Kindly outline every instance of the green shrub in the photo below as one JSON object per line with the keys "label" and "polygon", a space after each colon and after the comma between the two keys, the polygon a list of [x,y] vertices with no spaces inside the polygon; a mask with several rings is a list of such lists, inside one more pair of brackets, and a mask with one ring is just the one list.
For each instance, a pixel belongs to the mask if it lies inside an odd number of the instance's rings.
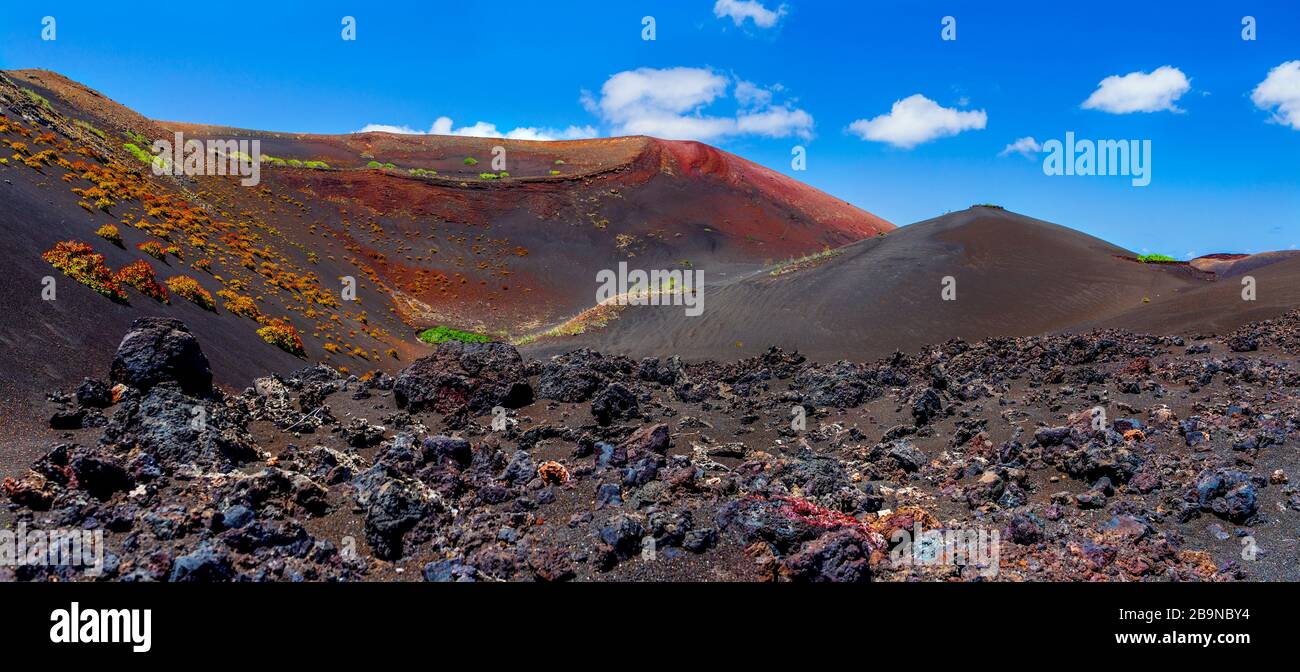
{"label": "green shrub", "polygon": [[47,99],[28,88],[22,88],[22,92],[31,99],[33,103],[37,104],[48,110],[52,110],[52,106]]}
{"label": "green shrub", "polygon": [[475,159],[471,157],[464,158],[464,165],[469,166],[476,166],[479,162]]}
{"label": "green shrub", "polygon": [[493,339],[485,335],[459,330],[445,326],[439,326],[420,333],[418,337],[421,341],[434,345],[450,341],[457,341],[469,343],[483,343],[492,342]]}
{"label": "green shrub", "polygon": [[75,120],[76,125],[96,135],[102,140],[107,140],[107,136],[105,132],[89,123],[82,120]]}
{"label": "green shrub", "polygon": [[494,180],[499,178],[499,175],[494,173],[482,173],[478,176],[482,179],[487,180]]}
{"label": "green shrub", "polygon": [[1143,254],[1138,257],[1138,261],[1145,263],[1155,263],[1176,262],[1177,260],[1171,256],[1160,254]]}
{"label": "green shrub", "polygon": [[158,165],[165,172],[169,163],[167,159],[160,155],[155,156],[145,151],[133,143],[125,143],[123,147],[137,159],[144,163],[151,165]]}

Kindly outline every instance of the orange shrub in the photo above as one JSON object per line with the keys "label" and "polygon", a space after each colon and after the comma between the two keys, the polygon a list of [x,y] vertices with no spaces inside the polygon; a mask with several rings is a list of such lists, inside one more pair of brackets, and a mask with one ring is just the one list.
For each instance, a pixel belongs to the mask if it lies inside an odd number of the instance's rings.
{"label": "orange shrub", "polygon": [[177,275],[166,280],[166,287],[177,295],[187,299],[205,309],[216,313],[215,302],[211,294],[199,285],[197,281],[187,276]]}
{"label": "orange shrub", "polygon": [[225,289],[217,291],[217,295],[225,300],[223,306],[228,312],[253,319],[255,321],[261,321],[261,314],[256,304],[252,298],[238,294],[238,293]]}
{"label": "orange shrub", "polygon": [[169,296],[165,287],[157,282],[153,267],[143,260],[137,260],[120,269],[114,277],[118,282],[133,287],[146,296],[165,303],[169,303]]}
{"label": "orange shrub", "polygon": [[127,299],[125,292],[114,277],[112,271],[105,265],[103,255],[94,252],[88,244],[77,241],[62,241],[43,254],[42,258],[64,274],[106,296],[113,300],[125,303]]}
{"label": "orange shrub", "polygon": [[293,326],[283,321],[278,321],[257,330],[257,334],[266,342],[277,346],[289,353],[299,357],[305,357],[305,345]]}
{"label": "orange shrub", "polygon": [[96,235],[116,245],[122,246],[123,242],[117,226],[110,224],[106,224],[96,229]]}
{"label": "orange shrub", "polygon": [[137,249],[161,261],[166,261],[167,250],[163,245],[155,241],[148,241],[137,245]]}

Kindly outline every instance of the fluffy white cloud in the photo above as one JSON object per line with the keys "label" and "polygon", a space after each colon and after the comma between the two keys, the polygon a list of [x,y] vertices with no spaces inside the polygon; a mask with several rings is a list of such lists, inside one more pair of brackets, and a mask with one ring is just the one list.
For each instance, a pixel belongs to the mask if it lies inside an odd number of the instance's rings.
{"label": "fluffy white cloud", "polygon": [[1133,72],[1122,76],[1114,75],[1107,77],[1100,82],[1098,87],[1082,105],[1083,109],[1095,109],[1111,113],[1122,114],[1136,112],[1181,111],[1174,103],[1191,88],[1189,80],[1180,69],[1170,66],[1163,66],[1149,73]]}
{"label": "fluffy white cloud", "polygon": [[762,107],[770,105],[773,95],[773,90],[765,89],[749,81],[739,80],[735,86],[734,95],[738,104],[743,108]]}
{"label": "fluffy white cloud", "polygon": [[648,135],[667,139],[712,141],[731,136],[752,135],[776,138],[797,137],[811,139],[814,123],[812,116],[804,110],[773,103],[773,96],[781,87],[763,88],[744,80],[736,81],[734,96],[738,108],[734,115],[709,114],[704,109],[727,98],[732,79],[710,69],[678,67],[664,69],[644,68],[616,73],[606,80],[598,97],[590,93],[583,94],[584,105],[612,127],[615,134]]}
{"label": "fluffy white cloud", "polygon": [[757,0],[717,0],[713,9],[715,16],[719,18],[731,18],[736,26],[741,26],[746,19],[752,20],[755,26],[762,28],[770,28],[774,26],[785,16],[787,9],[786,5],[782,4],[775,10],[770,10]]}
{"label": "fluffy white cloud", "polygon": [[646,115],[649,110],[671,115],[678,115],[692,111],[709,104],[725,94],[729,83],[726,77],[707,69],[678,67],[663,69],[645,68],[620,72],[607,79],[601,90],[601,98],[597,101],[586,95],[585,102],[589,108],[616,122]]}
{"label": "fluffy white cloud", "polygon": [[1300,131],[1300,61],[1288,61],[1270,70],[1265,80],[1258,85],[1252,93],[1251,98],[1258,108],[1272,111],[1272,120]]}
{"label": "fluffy white cloud", "polygon": [[853,122],[849,127],[849,131],[865,140],[887,143],[900,148],[909,148],[942,137],[953,136],[967,130],[977,130],[985,128],[988,116],[983,110],[965,111],[954,108],[945,108],[921,94],[914,94],[893,104],[890,112],[871,119],[861,119]]}
{"label": "fluffy white cloud", "polygon": [[480,121],[471,126],[456,128],[451,118],[444,116],[438,118],[428,131],[421,131],[410,127],[378,124],[368,124],[356,133],[377,132],[417,135],[451,135],[471,137],[498,138],[547,141],[591,138],[599,135],[596,129],[590,126],[570,126],[564,129],[554,129],[531,127],[520,127],[504,133],[498,130],[495,124]]}
{"label": "fluffy white cloud", "polygon": [[801,109],[791,109],[783,107],[773,107],[766,110],[742,114],[737,117],[736,132],[740,134],[751,134],[774,138],[787,137],[791,135],[797,135],[806,139],[810,137],[814,122],[810,114]]}
{"label": "fluffy white cloud", "polygon": [[1041,145],[1031,135],[1017,139],[1005,147],[998,155],[1004,157],[1014,153],[1031,158],[1036,154],[1042,151]]}

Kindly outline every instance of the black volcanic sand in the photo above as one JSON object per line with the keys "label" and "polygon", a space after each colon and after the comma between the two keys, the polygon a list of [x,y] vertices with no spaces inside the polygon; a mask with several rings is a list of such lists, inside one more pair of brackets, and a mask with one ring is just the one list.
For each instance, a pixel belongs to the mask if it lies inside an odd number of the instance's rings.
{"label": "black volcanic sand", "polygon": [[[1131,252],[1070,229],[995,208],[977,207],[900,228],[885,236],[847,245],[839,254],[797,270],[774,276],[766,269],[740,280],[708,278],[703,315],[689,318],[680,307],[628,307],[611,325],[576,336],[547,339],[528,348],[533,355],[548,356],[581,346],[638,357],[666,353],[697,359],[752,355],[773,344],[824,361],[871,358],[951,338],[973,339],[1084,330],[1101,325],[1159,334],[1220,332],[1300,306],[1300,286],[1290,280],[1299,261],[1289,259],[1251,270],[1262,285],[1257,302],[1241,302],[1239,278],[1222,279],[1189,266],[1138,263]],[[944,278],[955,278],[956,300],[943,300]]]}
{"label": "black volcanic sand", "polygon": [[[108,527],[109,580],[769,580],[820,581],[977,580],[977,567],[899,565],[890,559],[888,542],[900,528],[999,531],[999,580],[1300,580],[1296,563],[1300,513],[1295,443],[1300,413],[1300,311],[1248,326],[1222,339],[1190,340],[1106,331],[1082,335],[954,341],[864,364],[817,365],[778,350],[730,364],[630,360],[583,351],[546,363],[518,359],[509,346],[442,346],[428,365],[362,382],[319,366],[285,378],[265,378],[238,397],[184,398],[164,384],[149,392],[130,390],[103,412],[66,399],[63,408],[108,426],[42,435],[54,449],[24,478],[5,482],[5,524]],[[540,399],[508,413],[506,429],[493,431],[491,405],[506,402],[509,381],[525,381]],[[87,578],[77,572],[21,567],[0,577],[27,580]],[[186,433],[187,405],[203,405],[211,422],[202,434]],[[409,402],[417,392],[428,410],[399,410],[394,392]],[[791,429],[792,406],[804,408],[806,428]],[[654,556],[641,555],[653,538]]]}
{"label": "black volcanic sand", "polygon": [[[1267,319],[1300,305],[1300,257],[1271,255],[1263,259],[1271,262],[1261,266],[1248,265],[1229,269],[1214,283],[1184,287],[1133,310],[1083,326],[1114,327],[1149,333],[1183,332],[1225,333],[1247,322]],[[1247,275],[1255,280],[1255,299],[1248,301],[1243,299],[1243,280]]]}

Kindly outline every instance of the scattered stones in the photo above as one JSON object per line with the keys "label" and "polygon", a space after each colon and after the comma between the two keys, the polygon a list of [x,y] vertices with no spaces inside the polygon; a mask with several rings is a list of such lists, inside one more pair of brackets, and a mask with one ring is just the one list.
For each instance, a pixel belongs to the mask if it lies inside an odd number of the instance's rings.
{"label": "scattered stones", "polygon": [[[1298,377],[1285,362],[1247,355],[1189,357],[1173,340],[1109,332],[948,343],[873,363],[812,364],[780,350],[726,364],[629,359],[580,350],[542,363],[525,361],[512,347],[496,344],[447,344],[394,377],[347,378],[325,365],[258,379],[238,397],[204,385],[192,334],[168,321],[138,323],[113,385],[93,379],[48,397],[65,440],[0,487],[15,520],[105,530],[116,557],[111,579],[176,581],[353,580],[420,574],[428,581],[537,581],[719,578],[780,581],[953,580],[1207,580],[1266,578],[1267,563],[1237,563],[1236,538],[1259,537],[1261,547],[1277,547],[1272,519],[1300,512],[1300,496],[1288,480]],[[967,565],[892,562],[889,554],[900,538],[922,530],[938,533],[1000,532],[1002,559],[993,576]],[[1290,321],[1252,332],[1260,350],[1297,347],[1299,313]],[[77,580],[77,569],[27,569],[18,580]],[[504,430],[482,418],[496,407],[516,408]],[[790,408],[806,412],[808,428],[792,429]],[[1119,417],[1108,423],[1097,408]]]}

